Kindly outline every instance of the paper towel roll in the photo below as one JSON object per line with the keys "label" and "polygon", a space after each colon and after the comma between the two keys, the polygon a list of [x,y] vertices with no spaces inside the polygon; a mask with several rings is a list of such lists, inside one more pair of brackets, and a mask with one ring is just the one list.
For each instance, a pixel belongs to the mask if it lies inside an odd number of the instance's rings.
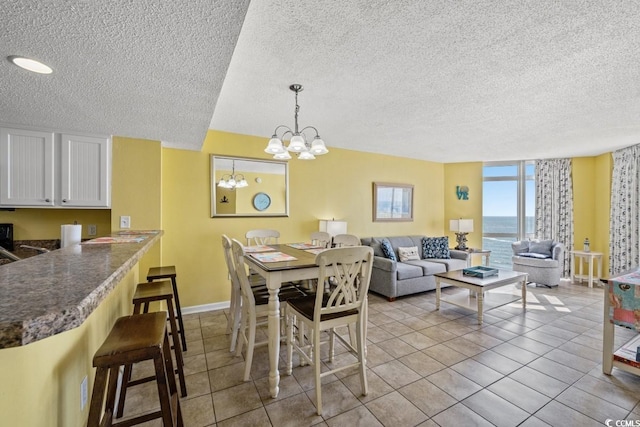
{"label": "paper towel roll", "polygon": [[61,225],[61,248],[63,248],[77,244],[81,242],[82,225],[66,224]]}

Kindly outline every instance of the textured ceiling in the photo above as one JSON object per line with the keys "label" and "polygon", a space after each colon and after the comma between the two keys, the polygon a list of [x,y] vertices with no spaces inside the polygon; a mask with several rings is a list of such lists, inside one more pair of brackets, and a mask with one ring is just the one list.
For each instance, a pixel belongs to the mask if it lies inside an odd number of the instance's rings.
{"label": "textured ceiling", "polygon": [[55,70],[49,77],[27,73],[5,60],[0,61],[0,123],[162,140],[165,146],[200,150],[207,128],[269,137],[278,123],[293,126],[294,96],[287,86],[299,82],[306,87],[299,97],[301,125],[315,125],[328,146],[444,162],[527,159],[595,155],[640,142],[640,3],[634,0],[503,1],[451,0],[347,0],[223,0],[126,1],[68,0],[26,1],[0,1],[1,24],[0,49],[2,56],[21,55],[41,59]]}
{"label": "textured ceiling", "polygon": [[[40,1],[12,0],[0,2],[3,29],[0,33],[0,51],[3,57],[0,63],[0,122],[61,130],[108,134],[162,140],[165,145],[180,148],[200,149],[208,128],[250,0],[133,1],[129,0],[54,0]],[[9,54],[35,58],[51,66],[55,73],[46,76],[29,73],[15,66],[5,59]]]}
{"label": "textured ceiling", "polygon": [[294,94],[287,89],[291,83],[302,83],[306,90],[299,95],[301,125],[315,125],[328,146],[445,162],[528,159],[596,155],[640,142],[640,1],[479,1],[475,0],[383,1],[359,0],[348,1],[264,0],[251,2],[210,127],[217,129],[269,137],[278,123],[293,126]]}

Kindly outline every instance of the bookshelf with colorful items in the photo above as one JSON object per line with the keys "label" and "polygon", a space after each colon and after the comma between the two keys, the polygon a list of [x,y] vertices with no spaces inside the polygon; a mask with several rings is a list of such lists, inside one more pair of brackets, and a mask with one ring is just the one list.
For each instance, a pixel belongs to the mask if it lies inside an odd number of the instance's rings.
{"label": "bookshelf with colorful items", "polygon": [[[603,340],[603,372],[609,376],[614,367],[640,376],[640,269],[635,269],[609,279],[605,290]],[[617,350],[613,352],[616,328],[620,326],[638,332]]]}

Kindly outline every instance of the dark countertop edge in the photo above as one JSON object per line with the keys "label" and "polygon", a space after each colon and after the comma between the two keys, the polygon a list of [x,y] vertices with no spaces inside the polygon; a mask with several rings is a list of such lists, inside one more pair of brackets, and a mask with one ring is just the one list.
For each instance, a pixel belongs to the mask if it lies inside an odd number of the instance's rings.
{"label": "dark countertop edge", "polygon": [[[153,235],[142,243],[140,249],[136,252],[101,283],[75,307],[65,307],[56,313],[48,313],[44,315],[25,320],[21,323],[15,322],[0,324],[0,349],[23,346],[73,329],[81,325],[106,298],[140,259],[160,238],[164,233],[159,229],[157,234]],[[30,333],[33,325],[51,324],[53,326],[44,332],[38,327],[39,332],[35,334]],[[119,243],[123,244],[137,244],[135,243]],[[69,318],[73,319],[67,322]]]}

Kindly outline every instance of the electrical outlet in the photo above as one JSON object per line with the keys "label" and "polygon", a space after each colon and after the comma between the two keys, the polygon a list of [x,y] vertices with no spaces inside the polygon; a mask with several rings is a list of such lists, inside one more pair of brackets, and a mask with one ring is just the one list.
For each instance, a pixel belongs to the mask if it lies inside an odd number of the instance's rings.
{"label": "electrical outlet", "polygon": [[81,411],[84,410],[88,400],[88,380],[87,376],[85,376],[82,381],[80,387],[81,407]]}
{"label": "electrical outlet", "polygon": [[97,228],[95,224],[92,224],[88,225],[88,235],[91,236],[95,236],[97,233]]}
{"label": "electrical outlet", "polygon": [[131,220],[130,216],[120,216],[120,228],[123,229],[129,229],[131,226]]}

